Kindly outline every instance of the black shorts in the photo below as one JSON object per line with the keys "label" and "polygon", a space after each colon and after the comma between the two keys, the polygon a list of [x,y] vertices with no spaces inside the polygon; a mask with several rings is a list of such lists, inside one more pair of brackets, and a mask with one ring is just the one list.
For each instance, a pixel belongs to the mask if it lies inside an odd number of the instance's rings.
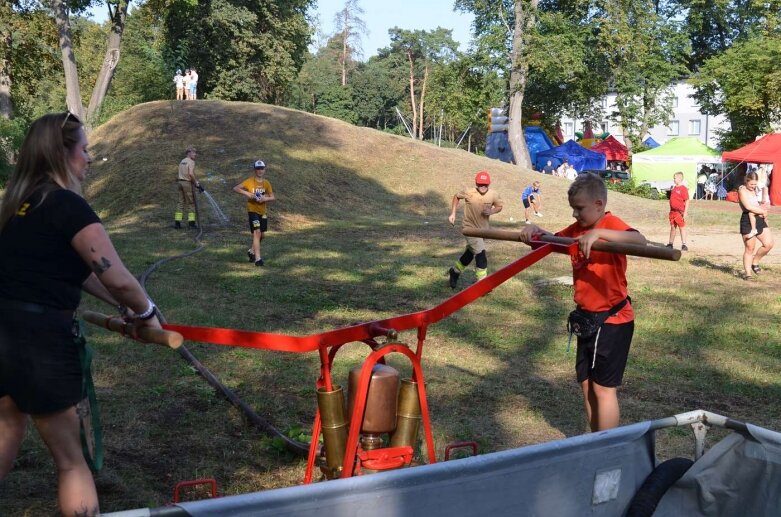
{"label": "black shorts", "polygon": [[21,412],[34,415],[43,415],[63,410],[75,405],[83,398],[82,373],[78,348],[74,341],[72,316],[63,311],[53,311],[42,314],[4,308],[0,314],[0,398],[9,394]]}
{"label": "black shorts", "polygon": [[252,212],[248,212],[249,227],[252,234],[256,230],[260,230],[261,233],[265,233],[268,228],[268,219],[267,215],[262,215]]}
{"label": "black shorts", "polygon": [[578,384],[590,379],[600,385],[607,387],[616,387],[621,385],[634,329],[634,321],[621,324],[604,324],[598,333],[588,338],[577,338],[576,372]]}
{"label": "black shorts", "polygon": [[[741,216],[740,223],[740,235],[747,235],[751,230],[751,226],[748,212],[743,212]],[[763,230],[768,226],[765,218],[759,216],[755,213],[755,218],[757,234],[758,235],[762,234]]]}
{"label": "black shorts", "polygon": [[524,208],[530,208],[530,203],[532,202],[536,202],[536,196],[532,195],[531,194],[528,198],[524,199],[522,199],[522,201]]}

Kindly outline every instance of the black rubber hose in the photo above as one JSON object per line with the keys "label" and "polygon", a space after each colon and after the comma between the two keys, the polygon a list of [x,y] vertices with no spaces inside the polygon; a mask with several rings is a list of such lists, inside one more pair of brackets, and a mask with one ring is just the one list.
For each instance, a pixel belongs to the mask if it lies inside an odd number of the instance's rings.
{"label": "black rubber hose", "polygon": [[[233,392],[228,388],[209,370],[183,345],[177,349],[181,357],[195,368],[201,376],[225,398],[244,414],[247,419],[256,427],[268,436],[282,440],[287,450],[299,456],[306,457],[309,451],[309,445],[292,439],[282,433],[259,415]],[[205,247],[200,241],[203,230],[194,189],[192,185],[198,231],[194,238],[197,248],[189,252],[179,255],[165,258],[153,264],[140,275],[139,282],[145,290],[147,281],[152,272],[167,262],[188,257],[202,251]],[[158,307],[158,317],[162,324],[168,322]]]}
{"label": "black rubber hose", "polygon": [[638,491],[633,498],[628,509],[626,517],[651,517],[656,509],[659,502],[668,489],[693,465],[693,461],[686,458],[672,458],[658,465],[646,479]]}

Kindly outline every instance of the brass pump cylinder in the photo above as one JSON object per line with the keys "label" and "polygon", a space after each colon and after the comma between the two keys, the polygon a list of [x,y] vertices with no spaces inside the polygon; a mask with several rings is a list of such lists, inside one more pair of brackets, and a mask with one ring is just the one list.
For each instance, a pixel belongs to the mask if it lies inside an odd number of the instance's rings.
{"label": "brass pump cylinder", "polygon": [[[396,426],[396,418],[400,375],[397,370],[389,366],[377,363],[373,368],[368,390],[364,415],[360,431],[364,433],[377,434],[393,432]],[[357,366],[350,371],[349,378],[349,393],[348,400],[349,414],[352,415],[355,404],[355,398],[358,388],[362,366]]]}
{"label": "brass pump cylinder", "polygon": [[333,391],[326,391],[325,387],[318,388],[317,393],[318,406],[321,417],[323,438],[324,442],[325,458],[327,468],[324,472],[328,478],[333,479],[339,476],[342,467],[346,445],[348,428],[348,423],[345,414],[343,387],[336,385]]}
{"label": "brass pump cylinder", "polygon": [[420,423],[422,418],[420,402],[418,395],[418,383],[410,379],[403,379],[401,383],[398,400],[398,407],[397,414],[396,429],[391,437],[390,443],[390,447],[410,446],[414,448],[417,441]]}

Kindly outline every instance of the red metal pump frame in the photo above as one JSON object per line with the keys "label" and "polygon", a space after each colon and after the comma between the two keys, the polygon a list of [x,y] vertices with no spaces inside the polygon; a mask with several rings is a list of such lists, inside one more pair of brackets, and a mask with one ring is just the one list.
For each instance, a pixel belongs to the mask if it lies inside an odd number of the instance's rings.
{"label": "red metal pump frame", "polygon": [[[413,380],[417,382],[428,462],[436,463],[433,437],[421,363],[424,343],[428,327],[441,320],[481,297],[522,271],[553,252],[575,255],[578,249],[577,241],[571,244],[549,243],[535,240],[531,243],[532,251],[501,269],[455,294],[433,308],[382,320],[358,324],[307,336],[293,336],[281,334],[170,324],[162,325],[165,329],[179,332],[188,340],[214,344],[299,353],[318,351],[321,363],[320,376],[316,382],[316,388],[333,389],[332,367],[336,353],[343,345],[353,342],[364,342],[375,348],[364,361],[361,372],[347,439],[341,478],[350,477],[361,470],[355,467],[356,458],[359,454],[359,434],[365,408],[367,393],[373,367],[389,353],[400,353],[410,360],[413,370]],[[417,345],[414,351],[399,342],[377,347],[374,338],[388,336],[391,331],[399,332],[417,328]],[[318,450],[318,439],[321,429],[321,416],[318,408],[315,417],[304,483],[311,483]]]}

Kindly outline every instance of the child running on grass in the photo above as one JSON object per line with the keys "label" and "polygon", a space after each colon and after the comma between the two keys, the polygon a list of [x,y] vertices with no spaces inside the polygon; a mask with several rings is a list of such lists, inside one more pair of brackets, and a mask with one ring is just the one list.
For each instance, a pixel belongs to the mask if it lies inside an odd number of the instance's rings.
{"label": "child running on grass", "polygon": [[247,253],[250,262],[254,262],[255,266],[264,266],[265,262],[261,254],[261,243],[268,228],[267,203],[275,201],[272,185],[264,176],[266,171],[266,165],[262,160],[258,160],[253,163],[254,175],[234,187],[233,190],[247,198],[247,206],[249,226],[252,236],[252,244]]}
{"label": "child running on grass", "polygon": [[687,231],[686,230],[686,220],[689,204],[689,195],[687,187],[683,184],[683,173],[679,171],[674,174],[674,185],[671,191],[669,202],[670,208],[669,214],[670,232],[667,248],[673,248],[676,234],[676,227],[680,232],[682,244],[681,251],[688,251],[686,240]]}
{"label": "child running on grass", "polygon": [[525,212],[525,223],[530,225],[529,216],[529,209],[532,208],[536,216],[542,217],[542,213],[539,211],[541,208],[541,202],[540,181],[534,181],[531,185],[527,186],[522,193],[522,202]]}
{"label": "child running on grass", "polygon": [[[574,300],[580,313],[593,320],[598,328],[591,336],[577,337],[576,376],[582,388],[586,415],[592,432],[618,427],[620,414],[616,388],[621,385],[634,329],[634,313],[627,291],[626,268],[626,255],[593,250],[591,245],[598,240],[645,245],[646,238],[619,218],[606,210],[607,190],[605,183],[599,176],[589,173],[579,175],[568,190],[568,199],[576,221],[556,235],[573,238],[578,242],[579,255],[572,258],[574,289]],[[521,240],[528,243],[538,234],[550,233],[531,223],[522,229]]]}
{"label": "child running on grass", "polygon": [[[457,210],[460,200],[464,200],[463,228],[489,228],[489,216],[502,211],[503,204],[498,193],[489,189],[491,180],[488,171],[479,171],[475,177],[475,187],[463,190],[454,195],[451,205],[451,213],[448,219],[451,225],[455,224]],[[460,275],[474,258],[476,263],[476,276],[478,281],[486,277],[488,264],[484,239],[477,237],[466,237],[466,249],[455,265],[448,270],[449,282],[451,289],[456,289]]]}

